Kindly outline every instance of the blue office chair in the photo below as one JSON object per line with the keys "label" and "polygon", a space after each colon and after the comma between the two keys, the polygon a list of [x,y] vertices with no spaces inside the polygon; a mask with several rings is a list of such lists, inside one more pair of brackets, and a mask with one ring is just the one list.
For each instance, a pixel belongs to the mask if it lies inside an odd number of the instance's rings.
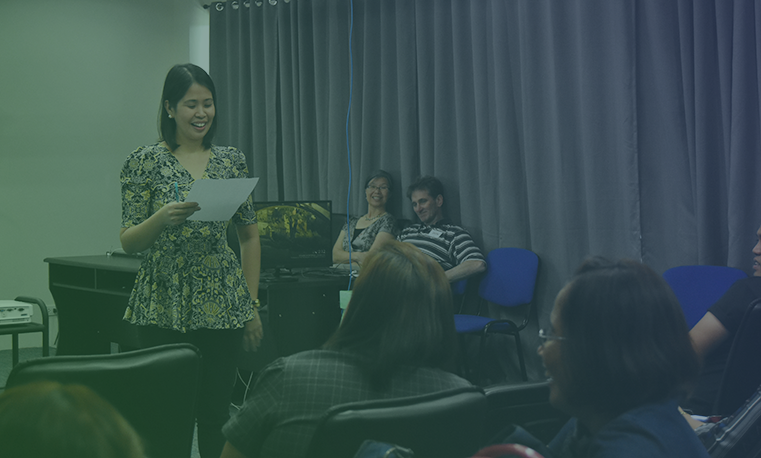
{"label": "blue office chair", "polygon": [[451,284],[453,295],[461,296],[465,293],[467,285],[467,279],[463,279],[461,280]]}
{"label": "blue office chair", "polygon": [[712,305],[725,294],[728,289],[738,280],[747,277],[746,273],[739,269],[723,266],[689,265],[676,267],[667,270],[663,273],[663,277],[672,289],[680,303],[688,325],[690,329],[701,319]]}
{"label": "blue office chair", "polygon": [[453,305],[455,305],[457,313],[461,313],[466,299],[467,282],[468,282],[467,278],[450,284],[452,290],[453,300]]}
{"label": "blue office chair", "polygon": [[[477,364],[480,373],[486,338],[490,333],[508,334],[515,338],[517,355],[524,382],[528,380],[520,336],[520,331],[526,327],[530,318],[539,264],[539,258],[533,251],[519,248],[498,248],[487,254],[487,271],[479,286],[478,293],[480,298],[478,315],[458,314],[454,315],[456,331],[461,334],[480,334],[480,344]],[[511,320],[498,320],[480,315],[480,309],[486,301],[505,307],[524,306],[524,315],[520,326]]]}

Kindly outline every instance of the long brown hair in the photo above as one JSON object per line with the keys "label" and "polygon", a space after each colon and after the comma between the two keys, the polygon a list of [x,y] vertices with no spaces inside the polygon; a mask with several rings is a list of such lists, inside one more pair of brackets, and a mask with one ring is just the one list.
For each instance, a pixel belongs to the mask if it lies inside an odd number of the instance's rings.
{"label": "long brown hair", "polygon": [[355,285],[351,299],[340,327],[323,348],[351,352],[359,355],[363,370],[376,386],[383,386],[400,369],[405,366],[450,369],[457,351],[456,336],[452,311],[450,286],[442,268],[431,258],[410,244],[393,241],[368,256]]}

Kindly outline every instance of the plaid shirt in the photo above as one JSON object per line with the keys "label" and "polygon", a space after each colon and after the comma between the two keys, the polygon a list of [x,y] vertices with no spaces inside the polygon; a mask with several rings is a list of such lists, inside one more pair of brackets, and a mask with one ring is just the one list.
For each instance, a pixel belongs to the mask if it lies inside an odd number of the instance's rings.
{"label": "plaid shirt", "polygon": [[410,368],[399,372],[392,380],[388,388],[382,391],[374,390],[355,362],[357,357],[345,353],[325,350],[312,350],[279,359],[266,367],[257,379],[251,393],[244,406],[224,427],[223,431],[228,441],[247,457],[305,457],[313,434],[318,422],[327,409],[335,405],[352,402],[410,396],[446,390],[471,385],[467,381],[453,374],[441,370],[428,368]]}

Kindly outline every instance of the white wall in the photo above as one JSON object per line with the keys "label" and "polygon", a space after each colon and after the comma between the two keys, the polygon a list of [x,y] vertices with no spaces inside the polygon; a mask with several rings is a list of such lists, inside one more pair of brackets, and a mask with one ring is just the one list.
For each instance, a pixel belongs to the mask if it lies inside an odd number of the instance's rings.
{"label": "white wall", "polygon": [[[208,14],[197,0],[38,0],[0,2],[0,298],[11,299],[19,295],[37,296],[53,306],[48,284],[46,257],[102,254],[119,246],[120,210],[119,170],[126,155],[137,147],[157,140],[156,122],[163,79],[171,65],[191,61],[208,69]],[[21,344],[39,346],[38,335],[28,335]],[[0,338],[0,348],[10,347],[10,336]]]}

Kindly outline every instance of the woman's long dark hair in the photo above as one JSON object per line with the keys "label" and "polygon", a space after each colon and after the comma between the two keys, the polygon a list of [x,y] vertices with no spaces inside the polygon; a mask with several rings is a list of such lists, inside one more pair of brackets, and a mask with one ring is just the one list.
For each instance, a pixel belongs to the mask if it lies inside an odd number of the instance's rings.
{"label": "woman's long dark hair", "polygon": [[350,352],[358,355],[362,369],[374,386],[381,388],[403,367],[430,367],[451,369],[457,350],[456,338],[451,301],[451,290],[443,270],[435,261],[410,244],[393,241],[368,256],[355,285],[351,299],[340,327],[323,348]]}
{"label": "woman's long dark hair", "polygon": [[582,265],[568,285],[560,302],[559,322],[564,339],[560,347],[564,377],[570,385],[567,396],[571,403],[610,415],[617,415],[638,406],[676,396],[687,391],[700,369],[700,363],[689,338],[687,325],[678,301],[662,277],[643,264],[635,261],[623,260],[615,263],[601,258],[594,258]]}
{"label": "woman's long dark hair", "polygon": [[[170,117],[165,107],[167,101],[171,107],[176,108],[178,103],[185,95],[192,84],[196,83],[206,88],[211,92],[213,101],[216,105],[216,92],[214,84],[209,75],[201,68],[193,64],[177,64],[170,69],[165,79],[159,110],[159,130],[160,140],[164,140],[173,152],[179,145],[176,140],[176,120]],[[202,142],[204,148],[210,148],[218,125],[219,118],[215,112],[214,119]]]}

